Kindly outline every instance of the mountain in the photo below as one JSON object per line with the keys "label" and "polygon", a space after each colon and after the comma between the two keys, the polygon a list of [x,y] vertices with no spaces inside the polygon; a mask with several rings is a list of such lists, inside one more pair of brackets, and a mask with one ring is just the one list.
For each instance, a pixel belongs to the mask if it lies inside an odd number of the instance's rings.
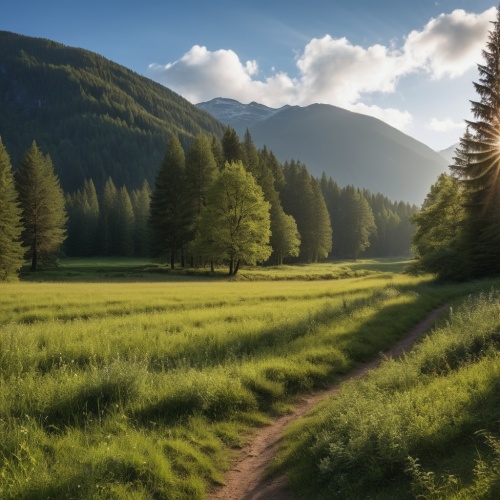
{"label": "mountain", "polygon": [[242,122],[248,128],[256,145],[260,147],[265,145],[282,161],[293,159],[302,161],[313,175],[319,176],[324,172],[342,186],[349,184],[383,194],[391,199],[421,204],[433,183],[446,168],[448,163],[442,156],[425,145],[378,119],[329,105],[315,104],[305,107],[291,106],[275,109],[256,104],[244,105],[236,101],[219,98],[196,106],[208,111],[225,124],[233,127],[238,133],[242,135]]}
{"label": "mountain", "polygon": [[443,150],[440,150],[439,153],[446,161],[448,165],[449,165],[453,164],[454,160],[453,158],[456,156],[456,148],[459,147],[460,143],[457,143]]}
{"label": "mountain", "polygon": [[210,101],[197,104],[197,107],[217,117],[218,120],[225,124],[229,124],[242,137],[247,129],[253,126],[257,123],[267,119],[281,110],[288,108],[289,106],[277,109],[271,108],[264,105],[253,102],[246,105],[232,99],[222,98],[215,98]]}
{"label": "mountain", "polygon": [[224,126],[211,115],[197,108],[186,100],[163,86],[89,51],[68,47],[49,40],[27,37],[0,30],[0,134],[15,167],[34,139],[43,151],[50,154],[65,191],[73,191],[81,186],[85,178],[92,178],[99,188],[110,175],[118,186],[124,184],[131,188],[139,187],[145,178],[152,183],[163,158],[169,137],[174,133],[178,134],[183,144],[187,145],[197,133],[204,132],[222,137]]}

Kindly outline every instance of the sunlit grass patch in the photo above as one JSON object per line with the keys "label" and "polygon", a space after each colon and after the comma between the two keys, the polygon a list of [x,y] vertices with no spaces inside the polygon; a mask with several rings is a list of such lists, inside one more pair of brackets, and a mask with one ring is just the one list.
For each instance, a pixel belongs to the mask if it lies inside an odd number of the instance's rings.
{"label": "sunlit grass patch", "polygon": [[290,279],[275,279],[282,270],[270,269],[269,274],[254,280],[191,280],[135,281],[121,280],[0,284],[0,456],[5,457],[0,479],[0,498],[203,498],[210,484],[220,482],[233,448],[256,426],[264,425],[271,416],[285,412],[300,394],[324,386],[360,362],[378,355],[437,305],[468,290],[433,286],[430,277],[415,277],[376,270],[340,279],[324,279],[338,264],[283,269]]}

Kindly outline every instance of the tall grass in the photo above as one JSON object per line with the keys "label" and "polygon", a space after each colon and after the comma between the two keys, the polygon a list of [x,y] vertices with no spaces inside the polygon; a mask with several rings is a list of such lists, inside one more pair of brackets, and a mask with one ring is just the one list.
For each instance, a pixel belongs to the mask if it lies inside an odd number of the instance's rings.
{"label": "tall grass", "polygon": [[449,323],[426,338],[414,351],[398,361],[388,361],[365,380],[347,383],[340,396],[328,401],[304,421],[296,425],[289,432],[285,449],[278,466],[292,468],[290,479],[303,498],[465,498],[500,498],[499,440],[500,419],[500,296],[494,292],[472,298],[450,316]]}
{"label": "tall grass", "polygon": [[220,482],[231,457],[231,448],[239,444],[242,436],[277,412],[283,412],[299,393],[322,386],[390,345],[436,305],[466,292],[464,288],[434,287],[428,279],[376,271],[345,279],[309,279],[307,268],[300,268],[295,280],[274,279],[276,271],[271,270],[269,281],[208,280],[149,282],[124,280],[101,283],[91,281],[73,282],[16,283],[0,285],[0,498],[147,498],[190,499],[203,498],[211,484]]}

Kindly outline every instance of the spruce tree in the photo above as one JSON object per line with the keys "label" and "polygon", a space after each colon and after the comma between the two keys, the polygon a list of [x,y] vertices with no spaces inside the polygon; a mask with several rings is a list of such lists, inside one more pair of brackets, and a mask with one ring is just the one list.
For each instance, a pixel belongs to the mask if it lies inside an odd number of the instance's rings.
{"label": "spruce tree", "polygon": [[117,229],[115,245],[117,255],[129,257],[133,256],[134,252],[134,230],[135,224],[134,217],[134,213],[129,193],[126,186],[122,186],[117,193],[117,206],[116,204]]}
{"label": "spruce tree", "polygon": [[221,142],[224,155],[224,161],[230,163],[239,161],[244,162],[244,152],[239,139],[238,135],[234,129],[228,126],[226,129]]}
{"label": "spruce tree", "polygon": [[48,155],[44,156],[37,146],[34,140],[32,145],[25,154],[15,175],[16,185],[19,195],[19,200],[22,211],[22,219],[24,228],[23,235],[23,241],[28,250],[28,255],[31,260],[31,271],[36,271],[40,262],[44,265],[54,265],[56,257],[66,237],[65,225],[67,220],[64,195],[57,177],[54,172],[52,161]]}
{"label": "spruce tree", "polygon": [[117,233],[118,229],[117,224],[117,189],[111,177],[109,177],[105,183],[100,202],[100,219],[99,223],[100,247],[100,253],[105,256],[116,255],[116,249]]}
{"label": "spruce tree", "polygon": [[155,184],[151,197],[149,221],[151,240],[151,251],[153,256],[160,257],[168,256],[171,269],[175,267],[176,255],[180,252],[188,237],[188,227],[187,210],[185,196],[186,185],[185,154],[178,137],[174,135],[170,140],[162,163],[156,177]]}
{"label": "spruce tree", "polygon": [[147,257],[149,254],[150,244],[148,218],[149,219],[150,208],[151,190],[147,180],[145,180],[141,188],[133,191],[131,197],[134,214],[134,219],[135,223],[134,230],[134,255],[138,257]]}
{"label": "spruce tree", "polygon": [[0,137],[0,281],[9,280],[15,278],[24,261],[24,250],[22,246],[20,238],[22,230],[21,219],[21,210],[18,204],[18,196],[15,188],[13,175],[9,156]]}
{"label": "spruce tree", "polygon": [[465,224],[463,242],[463,249],[468,255],[468,265],[471,275],[476,277],[500,274],[500,98],[500,10],[497,10],[497,17],[483,53],[485,64],[478,64],[479,82],[473,84],[480,100],[471,102],[471,109],[476,121],[467,121],[468,131],[462,139],[457,159],[452,167],[452,171],[460,181],[465,196]]}

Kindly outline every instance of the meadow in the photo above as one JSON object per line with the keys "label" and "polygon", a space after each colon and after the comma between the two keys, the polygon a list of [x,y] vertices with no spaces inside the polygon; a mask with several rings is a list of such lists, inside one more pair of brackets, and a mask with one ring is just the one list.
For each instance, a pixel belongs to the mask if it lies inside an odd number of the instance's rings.
{"label": "meadow", "polygon": [[385,361],[378,370],[370,372],[366,379],[347,382],[339,396],[323,402],[309,415],[288,429],[283,450],[273,467],[286,471],[298,498],[327,499],[333,498],[410,499],[499,499],[500,494],[500,294],[495,289],[485,293],[471,296],[456,310],[452,311],[448,320],[401,359]]}
{"label": "meadow", "polygon": [[285,412],[300,394],[332,383],[337,377],[389,347],[437,305],[460,298],[475,288],[492,286],[488,283],[447,286],[434,284],[430,276],[412,277],[401,273],[405,262],[380,261],[244,270],[234,280],[220,274],[169,272],[152,263],[131,261],[95,262],[74,260],[55,271],[36,274],[32,281],[0,284],[0,497],[8,499],[69,498],[130,498],[203,499],[212,485],[221,482],[234,452],[256,426],[264,425],[275,415]]}

